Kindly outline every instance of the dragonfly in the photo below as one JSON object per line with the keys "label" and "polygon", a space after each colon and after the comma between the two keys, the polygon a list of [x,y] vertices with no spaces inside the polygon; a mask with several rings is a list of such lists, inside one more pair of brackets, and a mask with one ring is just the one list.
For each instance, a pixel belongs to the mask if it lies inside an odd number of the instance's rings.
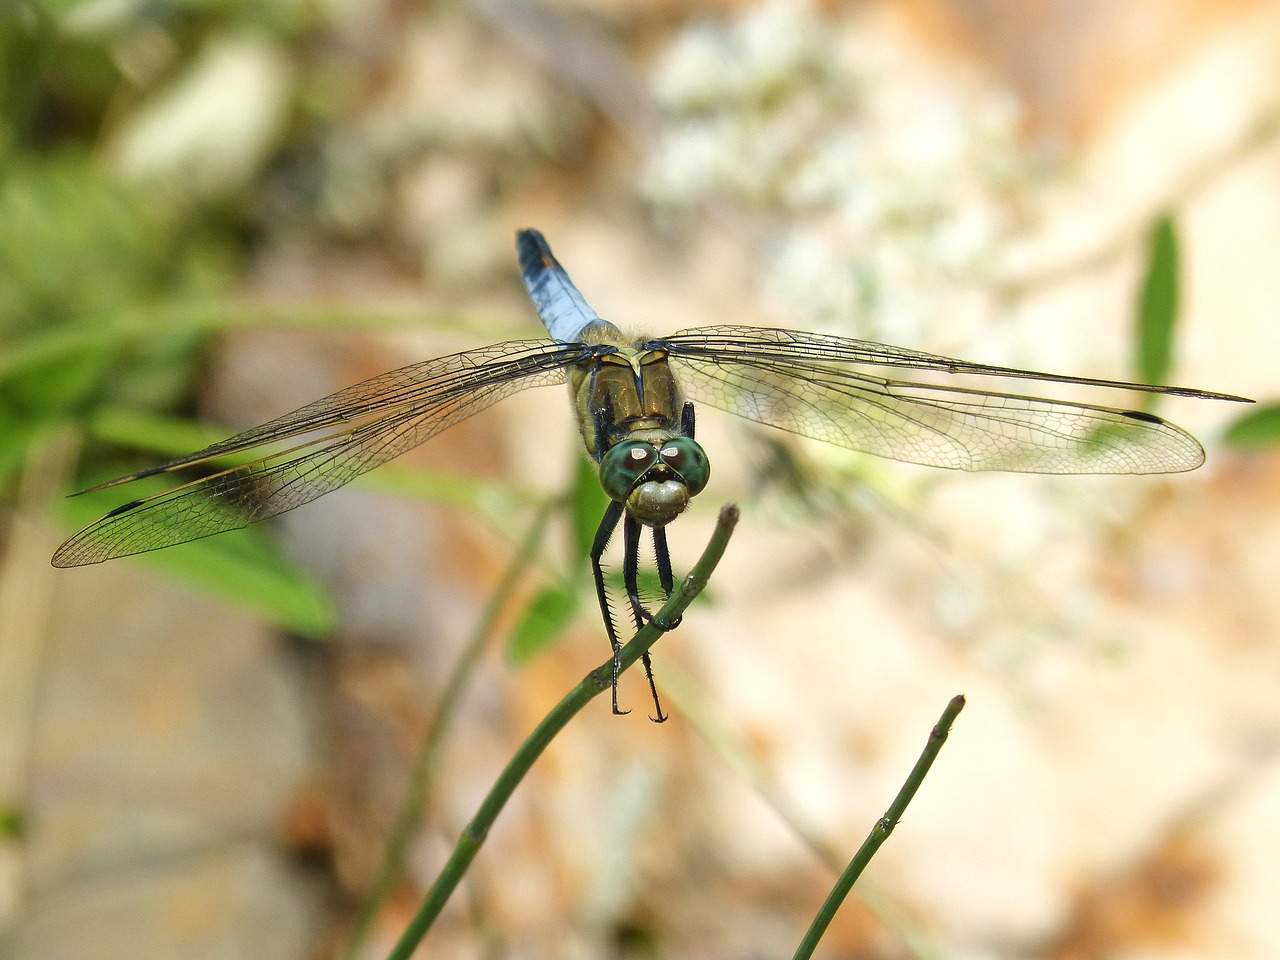
{"label": "dragonfly", "polygon": [[[517,232],[516,247],[524,284],[550,339],[514,340],[420,362],[373,377],[189,455],[90,487],[83,494],[196,467],[206,474],[154,495],[124,503],[70,537],[52,556],[55,567],[74,567],[147,552],[244,527],[306,504],[527,387],[568,384],[578,430],[609,500],[590,549],[594,585],[613,654],[612,710],[617,712],[621,643],[607,588],[603,557],[620,523],[623,531],[623,580],[636,629],[653,619],[638,586],[639,548],[648,529],[661,589],[669,599],[675,586],[665,529],[710,482],[710,459],[695,438],[695,402],[793,433],[881,457],[955,470],[1074,474],[1158,474],[1192,470],[1204,462],[1204,450],[1189,432],[1147,411],[1025,395],[996,385],[1028,381],[1247,403],[1247,398],[1188,388],[1052,374],[971,362],[875,342],[819,333],[738,325],[701,326],[662,336],[624,333],[589,307],[539,230]],[[648,653],[642,660],[660,723],[664,718]]]}

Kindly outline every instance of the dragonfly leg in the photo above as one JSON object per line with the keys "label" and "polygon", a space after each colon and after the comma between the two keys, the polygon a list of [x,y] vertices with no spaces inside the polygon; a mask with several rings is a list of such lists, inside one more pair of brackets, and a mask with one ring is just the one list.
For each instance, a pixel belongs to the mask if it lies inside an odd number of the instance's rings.
{"label": "dragonfly leg", "polygon": [[[653,527],[652,533],[657,570],[662,588],[666,599],[670,599],[674,591],[674,580],[665,531],[665,527]],[[682,618],[678,617],[672,622],[664,626],[665,631],[674,629],[680,625]]]}
{"label": "dragonfly leg", "polygon": [[621,648],[608,598],[601,559],[624,511],[624,504],[619,501],[611,501],[596,532],[590,556],[599,604],[613,653],[612,698],[612,712],[618,716],[631,712],[618,709],[618,682],[621,670]]}
{"label": "dragonfly leg", "polygon": [[695,409],[692,402],[686,402],[682,408],[681,417],[681,428],[684,436],[694,440],[695,424]]}
{"label": "dragonfly leg", "polygon": [[[637,629],[641,629],[645,624],[654,618],[643,606],[638,590],[638,556],[641,525],[628,514],[624,521],[624,579],[630,604]],[[653,673],[650,654],[646,651],[641,657],[657,714],[652,720],[659,723],[664,722],[667,718],[662,709]],[[668,578],[670,578],[668,561]]]}

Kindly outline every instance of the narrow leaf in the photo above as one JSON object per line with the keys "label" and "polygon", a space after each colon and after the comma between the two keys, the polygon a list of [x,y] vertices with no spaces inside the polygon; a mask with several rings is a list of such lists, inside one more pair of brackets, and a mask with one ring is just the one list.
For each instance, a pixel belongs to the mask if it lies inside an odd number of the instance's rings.
{"label": "narrow leaf", "polygon": [[[136,560],[160,574],[185,583],[293,633],[319,640],[330,634],[337,620],[333,602],[320,584],[290,563],[269,541],[260,529],[244,529],[141,555]],[[65,500],[64,512],[70,526],[83,527],[121,503],[118,491],[102,491]],[[165,490],[164,482],[137,481],[138,497]],[[59,576],[76,577],[78,570],[61,571]]]}
{"label": "narrow leaf", "polygon": [[1271,447],[1280,444],[1280,404],[1272,404],[1258,408],[1252,412],[1237,419],[1227,430],[1224,438],[1228,444],[1247,449],[1253,449]]}
{"label": "narrow leaf", "polygon": [[51,425],[49,421],[28,417],[15,417],[0,405],[0,478],[16,473],[26,461],[32,448],[49,429]]}
{"label": "narrow leaf", "polygon": [[181,456],[204,447],[225,438],[228,431],[208,427],[192,420],[123,407],[103,407],[93,412],[86,425],[90,436],[95,440],[116,446],[171,457]]}
{"label": "narrow leaf", "polygon": [[565,633],[576,615],[578,604],[578,593],[567,586],[558,584],[545,588],[539,592],[525,610],[512,632],[507,645],[507,660],[514,665],[521,666],[552,645]]}
{"label": "narrow leaf", "polygon": [[600,522],[608,506],[608,497],[601,486],[597,466],[588,458],[577,455],[570,506],[574,540],[575,556],[585,566],[588,561]]}
{"label": "narrow leaf", "polygon": [[23,838],[27,832],[28,822],[28,816],[24,810],[15,806],[2,805],[0,809],[0,839],[13,841]]}
{"label": "narrow leaf", "polygon": [[1147,267],[1138,305],[1137,356],[1138,380],[1151,384],[1166,383],[1172,360],[1173,340],[1179,305],[1179,251],[1174,219],[1170,213],[1164,213],[1155,221],[1149,234]]}

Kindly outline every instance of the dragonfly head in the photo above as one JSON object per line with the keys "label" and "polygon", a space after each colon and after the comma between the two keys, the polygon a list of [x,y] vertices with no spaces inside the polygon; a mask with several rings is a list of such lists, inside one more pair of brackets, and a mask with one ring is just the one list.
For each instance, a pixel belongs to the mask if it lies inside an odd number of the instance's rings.
{"label": "dragonfly head", "polygon": [[677,436],[656,444],[638,440],[625,440],[612,447],[600,461],[600,478],[603,489],[614,500],[624,502],[630,515],[646,526],[661,527],[675,519],[687,506],[691,498],[703,490],[709,479],[710,467],[705,452],[692,438]]}

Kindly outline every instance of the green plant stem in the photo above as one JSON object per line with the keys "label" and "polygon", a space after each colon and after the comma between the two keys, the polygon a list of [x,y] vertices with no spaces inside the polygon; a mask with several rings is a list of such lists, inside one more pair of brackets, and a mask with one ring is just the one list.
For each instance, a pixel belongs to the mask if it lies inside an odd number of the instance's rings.
{"label": "green plant stem", "polygon": [[378,873],[359,911],[344,956],[349,960],[354,960],[361,955],[374,918],[402,871],[424,799],[436,768],[441,747],[499,616],[529,565],[545,532],[546,526],[556,504],[549,498],[539,511],[512,561],[492,595],[477,625],[460,656],[429,727],[415,768]]}
{"label": "green plant stem", "polygon": [[921,755],[884,816],[878,820],[868,836],[842,873],[818,912],[793,956],[793,960],[806,960],[810,958],[838,909],[869,862],[895,828],[928,772],[947,738],[953,722],[965,705],[964,696],[955,696],[949,703],[935,726]]}
{"label": "green plant stem", "polygon": [[[516,788],[551,741],[586,704],[611,686],[613,663],[611,659],[592,671],[549,712],[511,758],[460,837],[452,853],[399,941],[388,956],[388,960],[408,960],[439,914],[480,849],[498,815]],[[621,652],[622,669],[628,669],[651,647],[702,590],[722,555],[738,519],[738,507],[729,504],[721,509],[715,530],[702,555],[670,599],[646,626],[625,645]]]}

